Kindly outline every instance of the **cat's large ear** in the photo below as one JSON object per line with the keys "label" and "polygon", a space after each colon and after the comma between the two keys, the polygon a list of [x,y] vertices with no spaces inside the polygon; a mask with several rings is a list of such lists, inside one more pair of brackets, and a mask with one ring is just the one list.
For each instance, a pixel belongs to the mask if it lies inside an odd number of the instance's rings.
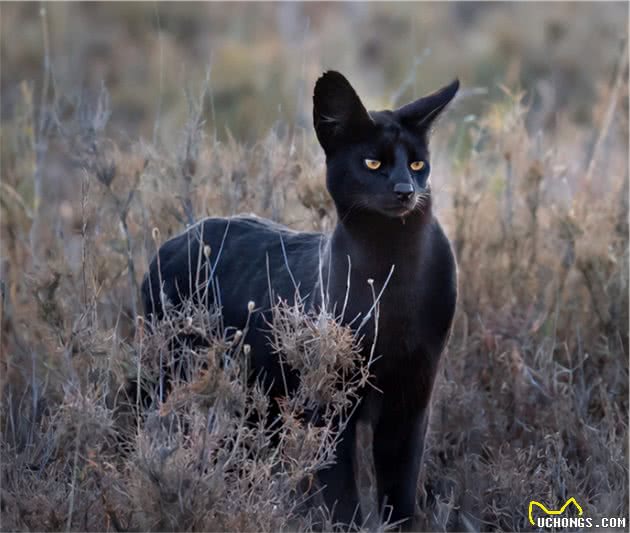
{"label": "cat's large ear", "polygon": [[442,88],[426,96],[422,97],[415,101],[398,108],[395,112],[401,122],[413,130],[425,132],[429,130],[431,125],[454,97],[458,91],[460,83],[456,78],[454,81]]}
{"label": "cat's large ear", "polygon": [[370,128],[374,124],[371,118],[354,89],[343,75],[335,71],[327,71],[316,81],[313,97],[313,120],[317,137],[324,151],[328,154],[341,147],[366,132],[366,128]]}

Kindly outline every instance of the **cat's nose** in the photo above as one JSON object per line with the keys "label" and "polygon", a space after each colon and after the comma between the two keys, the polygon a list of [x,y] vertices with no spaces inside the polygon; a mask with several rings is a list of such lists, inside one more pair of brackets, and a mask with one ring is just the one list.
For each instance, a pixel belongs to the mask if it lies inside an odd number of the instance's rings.
{"label": "cat's nose", "polygon": [[397,183],[394,187],[394,191],[399,201],[404,202],[408,201],[414,193],[414,186],[410,183]]}

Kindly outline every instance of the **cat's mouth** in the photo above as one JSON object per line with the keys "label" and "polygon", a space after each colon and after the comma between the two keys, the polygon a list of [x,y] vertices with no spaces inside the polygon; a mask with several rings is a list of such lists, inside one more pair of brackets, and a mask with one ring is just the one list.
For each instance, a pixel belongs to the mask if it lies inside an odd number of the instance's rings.
{"label": "cat's mouth", "polygon": [[403,200],[384,194],[367,196],[357,202],[354,207],[349,210],[349,214],[357,210],[375,214],[392,219],[402,219],[407,218],[411,215],[421,215],[430,203],[430,196],[421,192],[417,192],[412,196]]}
{"label": "cat's mouth", "polygon": [[408,216],[411,213],[418,207],[418,196],[414,194],[414,196],[404,201],[398,200],[379,206],[378,211],[387,216],[393,218],[400,218]]}

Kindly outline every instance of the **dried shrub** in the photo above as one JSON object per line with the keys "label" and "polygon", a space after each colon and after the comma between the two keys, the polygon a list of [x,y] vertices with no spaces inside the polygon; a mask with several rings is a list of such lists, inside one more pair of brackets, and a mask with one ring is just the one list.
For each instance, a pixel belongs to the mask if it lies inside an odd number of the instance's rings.
{"label": "dried shrub", "polygon": [[[588,516],[628,516],[628,103],[627,62],[614,44],[627,16],[627,5],[554,4],[542,9],[510,3],[470,7],[466,4],[355,4],[363,16],[348,17],[346,4],[267,4],[239,14],[238,21],[266,31],[241,33],[250,46],[222,42],[235,17],[230,8],[159,5],[161,29],[156,33],[154,6],[128,5],[61,6],[6,5],[2,9],[4,46],[0,203],[0,526],[2,530],[308,530],[317,523],[332,530],[329,514],[307,495],[315,472],[331,461],[341,419],[368,376],[356,357],[356,339],[326,314],[306,314],[300,304],[277,303],[269,326],[271,338],[284,362],[304,371],[297,395],[282,404],[282,423],[272,428],[261,422],[273,405],[262,389],[247,383],[245,337],[222,331],[219,312],[191,302],[151,328],[137,320],[136,289],[156,246],[195,218],[252,211],[301,229],[329,229],[334,219],[333,205],[323,187],[324,163],[311,132],[304,80],[317,78],[324,57],[359,58],[353,77],[379,95],[393,94],[398,102],[455,73],[484,85],[484,99],[472,88],[436,130],[432,153],[434,204],[458,257],[460,297],[456,320],[436,387],[424,466],[418,491],[417,530],[528,530],[527,503],[533,497],[554,506],[574,496]],[[310,30],[278,31],[296,9],[312,15]],[[164,402],[146,402],[126,385],[138,378],[151,399],[160,398],[159,382],[171,392]],[[361,477],[370,482],[369,430],[362,437]],[[415,56],[423,32],[437,42],[431,54]],[[165,383],[165,369],[185,361],[186,373]],[[322,422],[310,423],[305,413],[328,401]],[[179,339],[189,334],[204,338],[207,346],[193,350]],[[103,63],[112,69],[106,92],[100,82]],[[62,35],[72,43],[76,52],[64,57]],[[278,111],[278,101],[296,106],[285,114]],[[44,27],[50,30],[49,48],[42,50]],[[216,51],[209,78],[205,59]],[[458,40],[439,28],[457,27]],[[371,531],[387,527],[375,516]],[[188,65],[185,77],[170,65]],[[119,30],[122,19],[133,31]],[[302,51],[293,35],[305,39]],[[84,80],[95,92],[80,89]],[[348,19],[358,30],[347,32]]]}

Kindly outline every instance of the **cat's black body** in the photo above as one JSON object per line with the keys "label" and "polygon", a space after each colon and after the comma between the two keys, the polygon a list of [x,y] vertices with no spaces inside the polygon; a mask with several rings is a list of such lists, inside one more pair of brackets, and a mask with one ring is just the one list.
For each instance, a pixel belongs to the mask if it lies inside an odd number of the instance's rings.
{"label": "cat's black body", "polygon": [[[274,295],[293,301],[296,285],[310,307],[320,305],[322,292],[340,312],[346,297],[350,267],[349,293],[343,319],[348,322],[358,315],[364,317],[373,303],[373,290],[378,294],[391,273],[379,304],[378,334],[374,353],[380,357],[372,367],[376,387],[365,390],[361,405],[347,427],[337,451],[337,464],[320,475],[327,503],[336,505],[336,518],[349,523],[358,504],[354,475],[354,447],[356,422],[362,419],[373,426],[373,445],[379,500],[392,506],[394,521],[413,517],[418,476],[423,450],[431,394],[440,356],[450,331],[456,300],[456,266],[449,242],[432,214],[428,176],[428,126],[457,92],[458,82],[398,110],[367,113],[348,82],[339,73],[329,72],[317,82],[314,97],[314,119],[317,136],[327,155],[327,185],[337,208],[339,221],[332,236],[296,232],[257,217],[210,218],[164,244],[159,250],[161,279],[154,260],[142,286],[146,313],[161,315],[159,288],[162,279],[164,293],[174,304],[190,294],[190,273],[196,270],[200,241],[209,246],[226,326],[242,328],[246,322],[248,301],[254,301],[259,311],[246,339],[252,346],[252,367],[276,388],[271,394],[281,393],[282,378],[277,358],[266,343],[264,315],[270,308],[269,280]],[[374,322],[363,325],[363,348],[367,358],[374,339]],[[408,167],[412,161],[424,161],[424,169],[416,173]],[[365,159],[381,161],[378,170],[367,169]]]}

